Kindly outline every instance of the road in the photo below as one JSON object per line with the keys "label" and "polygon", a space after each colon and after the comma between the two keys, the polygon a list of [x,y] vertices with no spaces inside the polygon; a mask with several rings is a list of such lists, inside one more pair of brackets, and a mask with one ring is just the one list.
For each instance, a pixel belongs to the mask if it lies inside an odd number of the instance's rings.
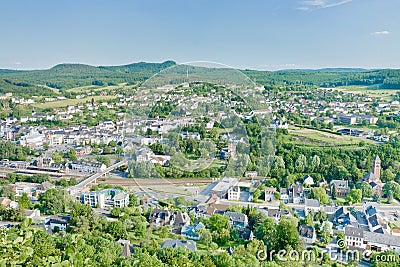
{"label": "road", "polygon": [[73,188],[77,189],[77,190],[85,188],[86,186],[102,176],[116,169],[121,166],[125,165],[127,162],[127,160],[123,160],[112,165],[103,171],[101,172],[96,173],[90,176],[79,183]]}

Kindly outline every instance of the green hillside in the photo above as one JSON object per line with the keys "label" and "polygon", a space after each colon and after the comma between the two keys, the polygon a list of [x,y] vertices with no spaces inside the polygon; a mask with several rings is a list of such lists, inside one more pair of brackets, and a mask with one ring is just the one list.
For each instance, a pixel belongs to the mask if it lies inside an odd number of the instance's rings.
{"label": "green hillside", "polygon": [[[116,66],[93,66],[82,64],[60,64],[45,70],[20,71],[16,70],[0,69],[0,93],[11,92],[16,95],[44,95],[48,96],[56,94],[57,91],[51,89],[56,89],[62,92],[72,88],[87,86],[112,86],[120,84],[133,85],[144,81],[160,71],[177,64],[173,61],[166,61],[162,63],[152,63],[140,62],[126,65]],[[292,70],[270,71],[240,70],[258,84],[266,86],[284,84],[290,85],[303,84],[321,87],[358,86],[368,86],[375,89],[400,89],[400,70],[390,69],[382,70],[347,69],[345,68],[329,68],[317,70]],[[226,72],[226,69],[217,69],[216,72],[225,72],[232,74],[232,71]],[[186,66],[183,67],[186,74]]]}

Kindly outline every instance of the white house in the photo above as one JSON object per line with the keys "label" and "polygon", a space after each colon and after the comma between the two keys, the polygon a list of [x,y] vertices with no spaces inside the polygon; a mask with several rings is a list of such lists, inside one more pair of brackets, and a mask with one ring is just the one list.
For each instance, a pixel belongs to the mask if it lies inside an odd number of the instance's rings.
{"label": "white house", "polygon": [[57,229],[60,231],[66,231],[66,230],[69,225],[70,221],[70,217],[68,216],[51,216],[45,219],[45,225],[51,229],[53,232],[56,228]]}

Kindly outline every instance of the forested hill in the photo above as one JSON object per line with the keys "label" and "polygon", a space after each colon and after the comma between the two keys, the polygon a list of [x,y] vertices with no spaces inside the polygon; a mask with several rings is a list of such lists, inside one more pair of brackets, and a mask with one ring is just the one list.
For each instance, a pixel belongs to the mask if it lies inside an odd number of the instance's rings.
{"label": "forested hill", "polygon": [[13,70],[0,70],[0,93],[4,93],[11,92],[17,94],[22,94],[28,91],[46,95],[54,94],[51,88],[62,90],[66,90],[71,88],[96,84],[107,85],[113,85],[121,83],[133,83],[143,81],[150,77],[161,70],[177,64],[173,61],[167,61],[162,63],[150,63],[142,62],[121,66],[101,66],[97,67],[83,64],[60,64],[46,70],[19,71]]}
{"label": "forested hill", "polygon": [[[144,81],[160,71],[177,64],[173,61],[166,61],[162,63],[150,63],[142,62],[119,66],[93,66],[82,64],[60,64],[46,70],[40,70],[22,71],[5,69],[0,71],[0,94],[11,92],[16,95],[55,95],[58,90],[62,92],[71,88],[92,85],[105,86],[110,85],[114,85],[122,83],[133,84]],[[292,70],[270,71],[241,70],[257,83],[263,85],[275,85],[283,83],[290,84],[307,84],[313,86],[331,87],[335,86],[354,85],[370,86],[376,89],[400,89],[400,70],[373,70],[338,68],[327,68],[329,69],[311,70]]]}
{"label": "forested hill", "polygon": [[376,89],[400,89],[400,70],[396,69],[374,70],[362,70],[350,69],[346,71],[346,69],[323,69],[319,70],[286,70],[270,72],[272,71],[260,71],[248,70],[242,71],[247,75],[257,82],[257,83],[265,85],[277,83],[298,84],[307,84],[316,86],[327,87],[346,86],[350,85],[371,86]]}

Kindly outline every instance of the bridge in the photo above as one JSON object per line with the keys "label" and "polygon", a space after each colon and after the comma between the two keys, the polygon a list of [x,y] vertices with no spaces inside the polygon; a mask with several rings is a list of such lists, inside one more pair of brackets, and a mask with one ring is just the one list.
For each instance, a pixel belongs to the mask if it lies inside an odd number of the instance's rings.
{"label": "bridge", "polygon": [[68,188],[68,191],[77,192],[81,191],[90,184],[94,182],[96,182],[97,179],[122,166],[127,164],[128,161],[125,159],[112,165],[103,171],[96,173],[88,177],[76,185]]}

